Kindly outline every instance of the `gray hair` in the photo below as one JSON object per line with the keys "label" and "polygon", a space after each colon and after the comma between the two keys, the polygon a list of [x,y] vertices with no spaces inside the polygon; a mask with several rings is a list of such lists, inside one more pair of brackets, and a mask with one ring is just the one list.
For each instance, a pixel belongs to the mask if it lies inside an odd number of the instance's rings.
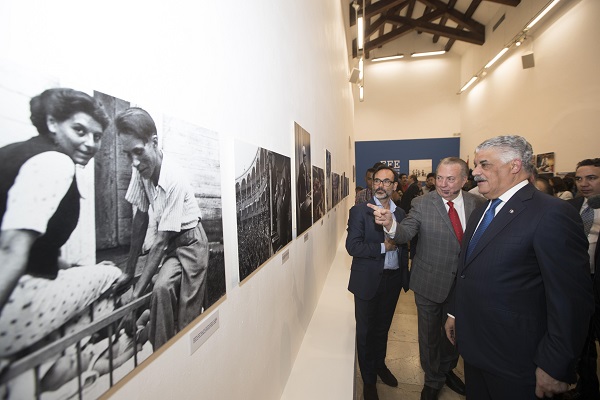
{"label": "gray hair", "polygon": [[461,177],[463,177],[468,178],[469,174],[469,170],[466,162],[463,160],[457,157],[446,157],[440,161],[436,170],[437,173],[437,169],[442,165],[452,165],[457,164],[460,166],[461,172]]}
{"label": "gray hair", "polygon": [[503,163],[507,163],[515,159],[521,160],[522,166],[528,174],[532,174],[535,169],[533,162],[533,152],[531,144],[523,137],[516,135],[510,135],[506,136],[497,136],[485,141],[475,148],[476,153],[482,150],[492,148],[500,148],[500,152],[499,157]]}

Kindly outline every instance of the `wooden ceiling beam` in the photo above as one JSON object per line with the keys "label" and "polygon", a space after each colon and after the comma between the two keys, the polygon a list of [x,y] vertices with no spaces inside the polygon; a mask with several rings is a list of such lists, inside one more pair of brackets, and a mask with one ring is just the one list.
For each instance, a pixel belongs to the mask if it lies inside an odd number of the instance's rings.
{"label": "wooden ceiling beam", "polygon": [[[467,15],[466,13],[462,13],[455,9],[450,7],[445,3],[439,0],[419,0],[424,4],[437,10],[443,10],[449,18],[459,25],[463,24],[462,25],[470,30],[480,33],[485,33],[485,26],[471,18],[472,16]],[[479,4],[482,0],[474,0],[471,6],[475,3]]]}
{"label": "wooden ceiling beam", "polygon": [[366,13],[365,11],[365,16],[368,18],[376,15],[377,14],[384,13],[388,10],[394,7],[399,6],[402,8],[406,7],[412,0],[381,0],[373,4],[365,6]]}
{"label": "wooden ceiling beam", "polygon": [[485,0],[492,3],[494,3],[501,4],[510,6],[515,7],[519,5],[521,0]]}
{"label": "wooden ceiling beam", "polygon": [[461,25],[464,28],[480,33],[485,33],[485,26],[471,18],[460,12],[456,10],[447,10],[447,14],[448,18],[454,21],[457,25]]}
{"label": "wooden ceiling beam", "polygon": [[433,23],[410,19],[403,17],[397,16],[387,18],[387,22],[390,23],[400,25],[403,27],[407,27],[429,33],[434,34],[438,34],[441,36],[471,43],[481,45],[485,42],[485,33],[482,33],[470,31],[465,31],[460,29],[447,27],[443,27]]}
{"label": "wooden ceiling beam", "polygon": [[[365,54],[368,59],[369,52],[414,30],[420,33],[425,32],[433,35],[433,42],[437,43],[440,37],[449,38],[444,50],[449,51],[456,40],[481,45],[485,42],[485,26],[472,18],[477,9],[483,1],[515,7],[520,4],[522,0],[471,0],[468,8],[464,13],[454,8],[458,0],[365,0]],[[414,13],[417,1],[423,4],[425,8],[421,17],[414,19]],[[355,13],[350,0],[350,26],[355,24]],[[395,26],[389,32],[384,34],[387,22]],[[457,24],[455,28],[446,26],[450,20]],[[400,15],[405,8],[406,10],[405,16]],[[372,23],[370,21],[376,17],[380,17]],[[362,0],[357,1],[362,7]],[[374,35],[375,39],[369,40]]]}
{"label": "wooden ceiling beam", "polygon": [[404,26],[397,28],[393,29],[389,32],[373,40],[369,41],[364,44],[365,55],[368,60],[369,56],[369,52],[372,50],[409,33],[413,28],[409,26]]}
{"label": "wooden ceiling beam", "polygon": [[368,29],[365,29],[365,39],[366,39],[373,35],[378,29],[383,28],[384,25],[386,20],[382,17],[379,18],[379,19],[372,24],[369,25]]}
{"label": "wooden ceiling beam", "polygon": [[406,17],[411,18],[413,17],[414,7],[415,9],[416,0],[411,0],[409,5],[407,9],[406,16]]}
{"label": "wooden ceiling beam", "polygon": [[[448,16],[444,15],[441,20],[439,24],[439,25],[444,26],[445,26],[448,20]],[[454,8],[457,0],[450,0],[448,4],[449,7]],[[440,36],[438,35],[434,35],[433,38],[433,43],[437,43],[439,40]]]}

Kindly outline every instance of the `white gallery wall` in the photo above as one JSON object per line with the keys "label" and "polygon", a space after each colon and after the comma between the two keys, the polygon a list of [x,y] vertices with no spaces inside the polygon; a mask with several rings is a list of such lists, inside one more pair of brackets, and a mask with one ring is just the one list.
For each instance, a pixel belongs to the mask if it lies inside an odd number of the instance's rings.
{"label": "white gallery wall", "polygon": [[[288,245],[289,259],[284,263],[280,253],[240,286],[238,282],[234,141],[243,140],[294,158],[294,121],[311,133],[312,164],[325,169],[325,149],[332,153],[332,171],[352,178],[354,146],[352,92],[348,80],[348,56],[340,1],[307,0],[303,1],[234,0],[226,2],[144,1],[2,0],[0,4],[0,71],[27,94],[36,94],[50,85],[62,85],[88,91],[96,90],[198,125],[219,133],[227,294],[213,309],[218,309],[220,327],[199,350],[190,355],[189,336],[194,323],[108,393],[114,399],[158,398],[233,399],[279,399],[282,393],[347,223],[347,198],[298,239]],[[2,131],[12,129],[10,110],[15,108],[0,98]]]}
{"label": "white gallery wall", "polygon": [[364,101],[359,103],[357,88],[352,88],[355,92],[355,139],[359,141],[413,139],[452,137],[454,133],[460,132],[460,100],[456,93],[459,84],[460,64],[460,57],[448,55],[440,58],[406,59],[384,62],[365,62],[364,85]]}
{"label": "white gallery wall", "polygon": [[[578,161],[587,158],[600,157],[600,73],[600,55],[597,39],[600,35],[600,28],[595,17],[600,15],[600,2],[593,0],[573,0],[560,2],[556,9],[521,47],[509,51],[501,63],[477,85],[461,96],[461,153],[465,158],[483,139],[500,134],[520,134],[531,142],[535,153],[555,152],[555,171],[560,172],[574,171]],[[523,69],[522,56],[533,52],[535,63],[533,68]],[[534,14],[530,14],[520,25],[521,29]],[[507,22],[515,19],[507,11]],[[470,66],[465,64],[462,69],[469,72]],[[492,53],[497,53],[501,48],[500,44]],[[463,77],[461,84],[466,82],[467,77]],[[535,2],[544,5],[544,1]]]}
{"label": "white gallery wall", "polygon": [[[580,159],[600,156],[600,76],[598,72],[600,61],[597,39],[600,35],[600,27],[594,18],[600,14],[600,2],[596,0],[563,0],[536,28],[521,47],[510,50],[483,80],[462,95],[456,95],[461,86],[499,52],[548,1],[544,0],[523,0],[517,8],[502,6],[493,22],[506,13],[505,20],[494,33],[489,23],[486,33],[486,44],[480,47],[472,46],[461,57],[448,55],[442,57],[418,60],[402,60],[377,64],[368,61],[365,66],[365,99],[362,103],[355,100],[355,140],[386,140],[452,137],[459,133],[461,138],[461,158],[472,157],[474,148],[485,139],[499,134],[520,134],[532,143],[535,153],[555,152],[557,172],[572,171]],[[534,52],[535,68],[523,69],[521,56]]]}

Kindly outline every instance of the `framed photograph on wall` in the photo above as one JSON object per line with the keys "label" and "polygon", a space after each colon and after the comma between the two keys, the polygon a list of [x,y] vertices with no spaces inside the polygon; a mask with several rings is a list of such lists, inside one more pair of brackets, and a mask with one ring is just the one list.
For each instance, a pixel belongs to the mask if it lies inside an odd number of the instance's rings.
{"label": "framed photograph on wall", "polygon": [[325,177],[323,169],[313,165],[312,167],[313,187],[313,223],[314,223],[324,216],[325,212],[325,183],[324,185]]}
{"label": "framed photograph on wall", "polygon": [[297,237],[305,231],[312,226],[312,180],[311,175],[312,171],[311,162],[311,153],[310,134],[298,124],[294,122],[295,138],[295,152],[296,156],[295,169],[296,173],[295,177],[296,187],[296,215]]}
{"label": "framed photograph on wall", "polygon": [[329,150],[325,150],[326,164],[325,172],[326,186],[326,210],[329,211],[331,210],[333,205],[332,184],[332,166],[331,153]]}
{"label": "framed photograph on wall", "polygon": [[553,174],[554,172],[555,159],[555,155],[554,151],[549,153],[544,153],[536,155],[536,166],[538,173],[543,174]]}
{"label": "framed photograph on wall", "polygon": [[[24,200],[12,199],[2,212],[5,224],[15,231],[38,229],[32,220],[44,227],[26,253],[32,262],[9,290],[9,301],[2,305],[0,320],[2,359],[8,361],[0,376],[0,386],[9,387],[14,398],[35,398],[37,393],[43,398],[71,398],[81,392],[84,399],[98,398],[199,316],[226,293],[225,279],[218,134],[194,124],[164,115],[158,110],[150,111],[108,94],[60,87],[60,82],[29,92],[37,78],[21,76],[2,80],[4,100],[22,109],[16,118],[23,129],[14,136],[7,134],[0,153],[10,152],[18,158],[0,157],[4,179],[18,178],[4,188],[25,184],[24,191],[11,191],[11,196],[31,192],[39,197],[35,208]],[[61,117],[46,115],[48,107],[62,110]],[[173,278],[182,275],[189,277],[185,282]],[[161,298],[161,293],[170,293],[168,299]],[[0,272],[0,279],[7,280],[4,272]],[[30,174],[32,166],[38,173]]]}
{"label": "framed photograph on wall", "polygon": [[243,281],[262,265],[287,245],[292,239],[291,166],[290,158],[252,144],[236,141],[235,145],[236,173],[235,189],[236,193],[236,213],[238,240],[239,280]]}

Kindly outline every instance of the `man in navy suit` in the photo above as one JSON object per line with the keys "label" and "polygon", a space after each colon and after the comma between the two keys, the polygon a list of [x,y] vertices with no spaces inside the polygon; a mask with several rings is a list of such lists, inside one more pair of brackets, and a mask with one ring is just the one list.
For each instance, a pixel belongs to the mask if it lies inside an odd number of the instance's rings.
{"label": "man in navy suit", "polygon": [[596,274],[595,270],[600,267],[600,247],[598,239],[600,227],[600,192],[600,158],[582,160],[576,165],[575,180],[578,190],[581,195],[568,201],[580,214],[584,223],[584,233],[587,237],[589,245],[588,250],[590,258],[590,271],[594,286],[596,309],[589,328],[588,335],[578,366],[579,379],[576,388],[565,395],[564,399],[600,400],[600,394],[599,383],[597,373],[597,358],[596,341],[600,336],[600,274]]}
{"label": "man in navy suit", "polygon": [[405,212],[391,201],[391,196],[398,184],[397,173],[388,166],[382,165],[374,173],[373,190],[374,195],[368,202],[356,205],[351,208],[348,222],[346,246],[347,251],[353,258],[348,289],[354,294],[355,302],[356,336],[358,361],[364,385],[364,400],[378,400],[376,385],[378,375],[386,385],[397,386],[398,382],[385,364],[388,334],[401,289],[408,290],[408,261],[406,245],[397,247],[393,240],[386,239],[382,227],[374,223],[373,210],[366,204],[373,204],[392,211],[398,223],[405,217]]}
{"label": "man in navy suit", "polygon": [[446,326],[447,337],[456,344],[464,360],[467,400],[507,399],[520,400],[548,397],[567,391],[568,383],[575,382],[575,365],[584,343],[594,303],[589,272],[588,243],[583,233],[583,223],[576,209],[566,202],[538,191],[528,180],[533,172],[531,145],[521,136],[500,136],[485,141],[476,148],[473,174],[480,192],[490,201],[474,211],[469,219],[462,244],[452,308]]}

